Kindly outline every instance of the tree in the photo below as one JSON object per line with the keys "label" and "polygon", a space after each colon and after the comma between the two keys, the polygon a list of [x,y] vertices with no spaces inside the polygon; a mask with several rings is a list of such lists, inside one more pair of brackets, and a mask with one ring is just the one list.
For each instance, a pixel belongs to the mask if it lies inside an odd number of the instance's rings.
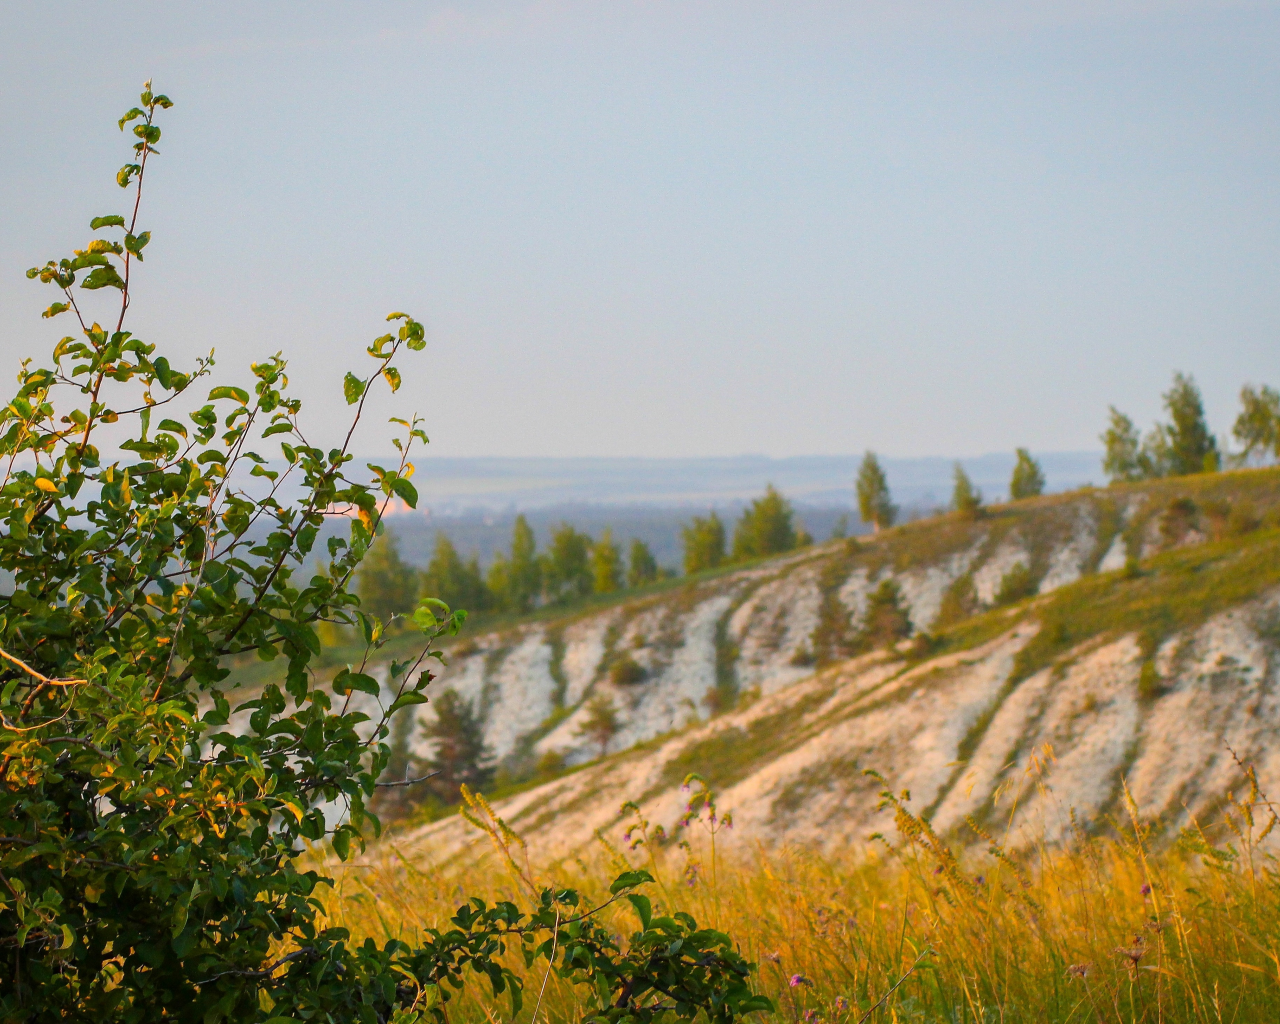
{"label": "tree", "polygon": [[432,790],[447,804],[457,803],[462,785],[478,790],[488,786],[494,775],[492,756],[484,740],[483,725],[470,702],[463,700],[454,688],[446,688],[431,702],[436,717],[422,726],[422,736],[435,744],[430,756],[418,760],[424,771],[436,773],[429,783]]}
{"label": "tree", "polygon": [[633,539],[630,546],[627,585],[633,589],[654,582],[658,577],[658,566],[650,548],[643,540]]}
{"label": "tree", "polygon": [[[523,904],[470,910],[414,948],[403,942],[353,944],[319,914],[322,860],[300,859],[309,843],[324,843],[343,861],[380,827],[367,808],[390,759],[389,716],[423,701],[436,642],[459,631],[464,616],[429,600],[413,616],[423,640],[382,682],[349,667],[322,681],[314,673],[317,622],[357,626],[373,659],[385,641],[381,622],[360,608],[351,586],[392,496],[414,507],[410,448],[426,438],[417,420],[401,421],[400,462],[353,480],[350,440],[378,386],[399,387],[398,357],[425,348],[424,326],[406,314],[368,346],[368,373],[345,375],[342,395],[352,412],[348,442],[328,452],[310,445],[279,354],[252,364],[246,387],[221,383],[190,404],[213,360],[183,370],[124,326],[151,233],[140,228],[142,186],[161,134],[155,115],[172,104],[146,84],[139,104],[120,120],[137,138],[132,159],[117,174],[131,214],[94,217],[85,248],[28,273],[59,290],[45,317],[69,314],[73,325],[46,365],[23,363],[17,395],[0,410],[0,568],[11,582],[0,604],[0,949],[0,1019],[118,1024],[161,1019],[178,1023],[284,1020],[445,1022],[445,1006],[462,979],[487,978],[519,1008],[520,982],[494,955],[508,942],[641,1020],[657,986],[689,994],[675,1014],[723,1023],[768,1006],[746,990],[747,965],[727,940],[683,920],[621,942],[574,891],[542,890]],[[251,657],[280,663],[235,710],[228,664]],[[328,559],[299,578],[329,517],[337,511],[346,533],[327,538]],[[361,692],[385,699],[372,721],[351,699]],[[236,484],[251,474],[264,479],[268,493],[253,498]],[[625,897],[648,877],[631,871],[611,889]],[[573,958],[584,942],[592,951],[589,968]]]}
{"label": "tree", "polygon": [[1016,448],[1016,463],[1012,473],[1010,485],[1010,499],[1014,501],[1042,495],[1045,485],[1045,479],[1040,465],[1025,448]]}
{"label": "tree", "polygon": [[1143,479],[1146,472],[1143,463],[1139,433],[1129,417],[1112,406],[1109,409],[1109,426],[1101,436],[1104,446],[1103,470],[1112,482],[1128,482]]}
{"label": "tree", "polygon": [[606,528],[599,539],[591,547],[591,569],[594,593],[607,595],[622,588],[623,567],[620,547],[613,539],[611,529]]}
{"label": "tree", "polygon": [[362,609],[386,622],[394,615],[403,615],[412,611],[417,603],[419,584],[418,571],[401,559],[398,536],[388,528],[383,527],[382,534],[369,550],[358,571],[358,591]]}
{"label": "tree", "polygon": [[1130,481],[1217,471],[1220,463],[1218,444],[1208,428],[1199,391],[1191,377],[1176,372],[1171,389],[1163,395],[1163,402],[1172,422],[1157,425],[1142,439],[1129,418],[1111,406],[1109,428],[1101,435],[1105,448],[1103,468],[1112,482]]}
{"label": "tree", "polygon": [[876,532],[892,525],[896,517],[898,510],[891,500],[886,476],[875,454],[871,451],[867,451],[861,464],[856,483],[856,488],[860,518],[865,522],[871,524]]}
{"label": "tree", "polygon": [[763,557],[793,550],[797,545],[797,535],[793,520],[794,514],[791,505],[771,483],[761,498],[754,500],[741,516],[735,530],[732,553],[734,560]]}
{"label": "tree", "polygon": [[954,480],[952,506],[962,517],[973,518],[977,516],[981,510],[983,498],[980,490],[975,487],[960,463],[956,462],[954,468]]}
{"label": "tree", "polygon": [[580,737],[586,738],[599,745],[599,756],[604,757],[613,738],[619,732],[620,724],[613,702],[606,694],[601,693],[594,696],[587,706],[587,714],[575,733]]}
{"label": "tree", "polygon": [[682,536],[684,548],[684,570],[687,575],[692,575],[702,571],[718,567],[725,560],[725,531],[723,523],[713,509],[707,517],[695,517],[689,525],[682,528]]}
{"label": "tree", "polygon": [[525,517],[522,513],[516,517],[513,528],[510,558],[497,557],[490,568],[488,586],[495,599],[505,610],[522,614],[532,609],[542,588],[542,564],[537,555],[535,536]]}
{"label": "tree", "polygon": [[1242,464],[1253,460],[1280,458],[1280,392],[1265,385],[1258,388],[1246,384],[1241,390],[1240,397],[1242,409],[1233,426],[1232,433],[1242,449],[1239,459]]}
{"label": "tree", "polygon": [[1171,389],[1162,397],[1171,421],[1167,429],[1169,475],[1178,476],[1217,471],[1220,460],[1217,442],[1208,427],[1199,390],[1191,376],[1176,372]]}
{"label": "tree", "polygon": [[859,631],[856,646],[864,650],[891,646],[911,635],[912,628],[909,614],[903,602],[900,587],[891,579],[884,579],[869,596],[861,627]]}
{"label": "tree", "polygon": [[592,592],[594,580],[590,558],[592,546],[590,537],[574,529],[570,524],[562,522],[553,532],[545,564],[544,577],[548,599],[552,601],[570,601],[588,596]]}
{"label": "tree", "polygon": [[486,610],[492,606],[493,598],[480,573],[478,559],[474,556],[466,562],[462,560],[453,544],[443,531],[438,531],[433,556],[421,580],[421,594],[437,597],[452,607],[476,611]]}

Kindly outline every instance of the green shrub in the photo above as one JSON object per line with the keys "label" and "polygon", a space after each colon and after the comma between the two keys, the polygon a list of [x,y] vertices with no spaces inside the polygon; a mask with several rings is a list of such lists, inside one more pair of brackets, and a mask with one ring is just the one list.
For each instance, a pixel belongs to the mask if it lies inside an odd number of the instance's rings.
{"label": "green shrub", "polygon": [[609,672],[610,681],[614,684],[623,686],[637,684],[645,680],[647,674],[644,668],[631,655],[623,654],[612,662]]}
{"label": "green shrub", "polygon": [[[44,316],[71,314],[80,331],[58,343],[48,367],[23,366],[18,394],[0,413],[0,456],[7,468],[0,490],[0,566],[14,581],[0,603],[0,730],[4,785],[0,789],[0,1020],[127,1022],[446,1021],[445,1004],[467,976],[482,976],[520,1012],[521,982],[498,957],[507,949],[552,962],[560,976],[589,990],[588,1015],[650,1021],[660,1001],[685,1020],[701,1013],[721,1022],[769,1005],[744,984],[751,969],[723,935],[698,929],[692,918],[652,918],[648,899],[634,890],[649,876],[627,871],[610,889],[636,909],[640,928],[626,940],[599,924],[576,892],[561,888],[530,892],[526,906],[473,900],[415,946],[399,941],[352,943],[345,929],[325,926],[317,891],[328,882],[301,854],[307,843],[325,843],[343,860],[380,829],[367,806],[390,759],[388,717],[423,701],[435,643],[459,630],[464,616],[429,598],[412,615],[424,638],[415,655],[390,666],[386,684],[350,666],[322,684],[311,663],[321,653],[315,626],[328,620],[360,629],[370,656],[383,642],[383,623],[359,610],[349,585],[393,497],[415,506],[408,445],[425,437],[416,422],[402,422],[401,463],[366,483],[351,479],[348,447],[326,452],[307,444],[279,355],[254,363],[249,387],[218,385],[184,423],[172,404],[210,372],[211,358],[184,372],[124,328],[130,291],[151,234],[138,228],[142,180],[160,134],[154,114],[172,105],[148,86],[119,125],[134,124],[135,157],[117,176],[132,215],[95,217],[90,228],[106,232],[69,257],[28,272],[61,292]],[[375,385],[400,386],[396,357],[426,347],[423,325],[398,312],[399,328],[369,345],[370,373],[343,380],[354,428]],[[285,672],[233,708],[225,659],[251,655],[287,662]],[[327,565],[299,579],[328,513],[348,511],[349,535],[329,539]],[[385,709],[372,723],[351,704],[356,692],[383,697]],[[274,436],[285,469],[249,447]],[[239,486],[250,475],[272,487],[255,500]],[[85,307],[111,296],[107,329]],[[107,461],[98,447],[103,424],[120,459]],[[300,497],[286,506],[275,489],[287,476]],[[346,808],[338,823],[326,819],[325,808]]]}
{"label": "green shrub", "polygon": [[1015,603],[1035,594],[1037,589],[1037,581],[1028,565],[1019,561],[1003,576],[995,597],[995,605],[1000,606]]}

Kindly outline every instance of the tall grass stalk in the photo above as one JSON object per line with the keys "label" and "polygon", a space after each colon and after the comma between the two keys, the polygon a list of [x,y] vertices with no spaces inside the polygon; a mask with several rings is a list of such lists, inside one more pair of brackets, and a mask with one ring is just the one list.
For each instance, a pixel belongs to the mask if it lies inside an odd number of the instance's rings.
{"label": "tall grass stalk", "polygon": [[[1122,820],[1075,826],[1068,842],[1013,853],[974,821],[962,836],[944,840],[898,795],[885,791],[882,805],[895,816],[898,834],[870,844],[852,835],[846,848],[825,854],[796,847],[770,848],[737,835],[728,853],[707,864],[715,834],[706,828],[714,797],[693,798],[687,825],[674,839],[642,819],[633,804],[624,810],[633,820],[623,845],[601,842],[592,855],[533,866],[501,823],[486,828],[497,848],[431,863],[388,846],[374,859],[338,871],[326,907],[331,923],[362,937],[409,940],[446,923],[466,893],[521,902],[527,876],[577,887],[601,904],[608,898],[603,886],[622,863],[650,869],[655,914],[684,910],[728,933],[760,968],[755,982],[778,1006],[777,1020],[858,1024],[862,1021],[1059,1024],[1092,1022],[1229,1024],[1280,1020],[1280,872],[1264,845],[1277,817],[1247,768],[1244,790],[1225,797],[1215,826],[1193,824],[1171,842],[1122,798]],[[582,1020],[581,997],[563,981],[512,959],[530,993],[542,990],[541,1021]],[[488,998],[476,983],[449,1008],[452,1023],[507,1020],[506,1002]],[[629,906],[606,909],[606,920],[624,936],[637,927]]]}

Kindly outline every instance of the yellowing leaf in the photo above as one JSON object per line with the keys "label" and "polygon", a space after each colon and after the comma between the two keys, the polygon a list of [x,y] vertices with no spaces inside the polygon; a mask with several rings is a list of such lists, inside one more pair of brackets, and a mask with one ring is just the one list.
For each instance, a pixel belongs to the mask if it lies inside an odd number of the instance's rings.
{"label": "yellowing leaf", "polygon": [[52,480],[42,477],[38,477],[35,481],[36,487],[41,490],[48,493],[58,493],[58,487]]}

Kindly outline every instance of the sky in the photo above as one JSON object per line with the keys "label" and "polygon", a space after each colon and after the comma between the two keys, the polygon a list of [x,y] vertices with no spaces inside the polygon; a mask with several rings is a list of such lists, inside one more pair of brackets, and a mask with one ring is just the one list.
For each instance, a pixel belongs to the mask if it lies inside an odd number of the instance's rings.
{"label": "sky", "polygon": [[346,429],[340,382],[393,310],[408,310],[428,325],[428,350],[401,360],[402,391],[378,404],[362,448],[387,451],[386,416],[419,413],[438,457],[840,455],[871,448],[890,456],[971,455],[1023,445],[1039,451],[1096,449],[1110,403],[1149,425],[1175,369],[1196,376],[1215,430],[1228,431],[1242,382],[1280,383],[1280,3],[1180,0],[768,3],[610,2],[3,5],[0,9],[0,146],[0,371],[8,381],[24,357],[44,355],[67,324],[38,317],[53,297],[22,272],[88,241],[88,218],[124,208],[113,174],[130,152],[115,124],[148,76],[171,98],[140,221],[154,233],[131,313],[133,330],[180,366],[216,347],[218,383],[243,380],[248,362],[282,350],[317,443],[335,444]]}

